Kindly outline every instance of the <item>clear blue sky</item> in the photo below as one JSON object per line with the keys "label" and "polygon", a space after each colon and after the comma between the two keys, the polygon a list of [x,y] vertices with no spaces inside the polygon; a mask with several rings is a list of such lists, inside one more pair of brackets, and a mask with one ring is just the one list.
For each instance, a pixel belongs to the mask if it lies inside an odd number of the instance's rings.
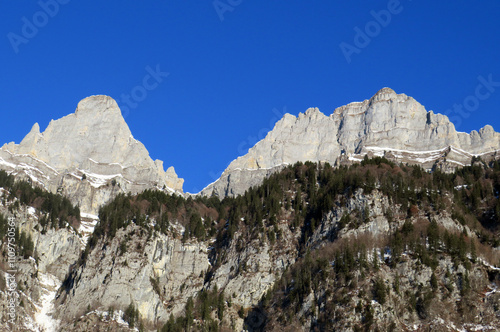
{"label": "clear blue sky", "polygon": [[[179,175],[185,179],[185,191],[196,192],[215,179],[233,159],[242,154],[268,131],[284,110],[295,115],[311,107],[319,107],[324,114],[331,114],[337,106],[370,98],[376,91],[385,86],[414,97],[429,110],[442,113],[448,110],[461,121],[458,130],[469,132],[489,124],[500,131],[500,84],[480,88],[477,98],[478,76],[500,82],[500,1],[495,1],[363,1],[273,1],[239,0],[89,1],[57,0],[34,1],[1,1],[0,8],[0,144],[12,141],[19,143],[37,121],[43,131],[51,119],[57,119],[74,111],[79,100],[94,94],[109,94],[123,106],[127,104],[120,96],[134,92],[136,102],[125,114],[133,135],[145,144],[152,158],[164,160],[166,166],[173,165]],[[148,75],[147,67],[164,72],[158,82],[143,79]],[[452,106],[466,102],[469,110],[459,116]],[[372,13],[380,13],[377,21]]]}

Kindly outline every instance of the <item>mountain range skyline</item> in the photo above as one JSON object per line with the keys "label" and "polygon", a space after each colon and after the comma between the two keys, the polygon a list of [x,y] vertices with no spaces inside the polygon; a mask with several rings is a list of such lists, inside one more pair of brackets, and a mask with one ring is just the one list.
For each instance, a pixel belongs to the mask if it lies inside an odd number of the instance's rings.
{"label": "mountain range skyline", "polygon": [[[490,123],[498,131],[500,121],[498,117],[500,71],[498,38],[500,7],[497,1],[486,1],[479,4],[402,1],[337,3],[316,1],[305,3],[270,3],[234,2],[223,10],[213,5],[224,1],[196,4],[181,2],[150,2],[119,5],[92,0],[86,4],[59,0],[45,0],[40,2],[4,2],[0,10],[2,41],[0,45],[0,88],[3,98],[1,106],[0,142],[20,141],[36,121],[45,129],[51,120],[60,118],[73,111],[77,102],[87,96],[103,94],[113,97],[124,111],[125,118],[136,138],[146,145],[153,159],[160,159],[173,166],[185,180],[186,191],[196,192],[215,180],[231,161],[255,144],[286,112],[296,116],[310,107],[317,107],[325,114],[330,114],[336,107],[367,98],[385,86],[414,97],[429,110],[443,114],[447,112],[460,131],[469,132]],[[348,44],[357,50],[347,59],[343,47]],[[495,82],[489,89],[476,89],[484,80]],[[14,35],[25,38],[26,43],[11,42]],[[453,116],[461,119],[460,127]]]}
{"label": "mountain range skyline", "polygon": [[[381,89],[370,98],[360,102],[352,102],[336,108],[330,115],[326,115],[317,108],[310,108],[297,116],[287,113],[259,133],[262,137],[245,151],[240,143],[239,154],[220,175],[210,174],[214,181],[194,193],[182,187],[186,179],[179,176],[173,166],[160,160],[151,159],[148,148],[134,137],[115,99],[104,95],[89,96],[79,102],[75,112],[50,122],[47,128],[41,131],[37,121],[20,144],[5,143],[1,149],[3,157],[0,161],[9,168],[16,164],[16,175],[20,170],[47,189],[63,185],[65,173],[77,178],[86,175],[93,187],[99,188],[110,179],[123,178],[123,190],[139,191],[152,186],[182,193],[225,196],[241,194],[252,185],[258,185],[261,180],[284,165],[292,164],[298,161],[328,162],[333,165],[350,161],[361,160],[365,154],[385,156],[398,162],[404,161],[421,164],[424,168],[432,169],[440,159],[462,165],[468,164],[472,156],[495,158],[498,147],[498,135],[490,124],[468,134],[456,130],[454,125],[447,116],[428,110],[412,97],[405,94],[398,94],[390,88],[386,87]],[[21,165],[18,159],[28,155],[34,158],[33,163],[41,165],[45,172],[35,167],[37,174]],[[96,205],[83,203],[84,212],[95,212]],[[275,117],[282,115],[275,110]],[[53,180],[41,180],[40,176]],[[136,184],[129,187],[130,181]],[[249,145],[251,140],[243,143]],[[72,193],[78,197],[83,195]]]}
{"label": "mountain range skyline", "polygon": [[[185,170],[177,167],[176,170],[180,171],[180,177],[184,179],[191,190],[185,191],[194,194],[199,192],[207,186],[217,180],[231,161],[247,153],[250,148],[255,144],[264,139],[268,132],[272,130],[277,122],[286,114],[291,114],[295,116],[305,112],[310,108],[317,108],[312,106],[302,110],[296,110],[292,113],[286,106],[281,109],[273,108],[269,113],[269,122],[265,125],[241,140],[236,144],[235,148],[231,150],[233,159],[224,162],[226,167],[216,170],[212,169],[208,170],[202,170],[201,174],[206,173],[206,176],[197,176],[198,179],[193,184],[193,179],[182,175]],[[456,127],[458,123],[457,132],[469,133],[476,131],[488,125],[494,128],[500,128],[500,118],[497,122],[495,117],[491,117],[483,122],[477,119],[473,122],[469,121],[471,116],[475,110],[473,106],[466,107],[465,102],[460,104],[454,104],[454,106],[441,112],[430,109],[426,110],[447,116]],[[482,99],[488,98],[493,93],[500,87],[500,82],[493,81],[492,74],[487,77],[478,76],[478,84],[475,88],[476,92],[466,97],[464,100],[469,100],[473,98],[472,103],[481,99],[475,96],[480,88],[488,92],[487,97],[483,97]],[[122,114],[128,125],[133,128],[136,122],[129,118],[130,110],[124,105],[125,110]],[[346,104],[333,107],[331,112],[324,112],[321,108],[319,111],[327,116],[333,113],[336,109],[360,101],[351,101]],[[157,153],[159,158],[170,159],[160,149]],[[12,142],[20,143],[23,137],[21,132],[17,134],[22,136],[19,141],[8,140],[0,143],[4,144]],[[49,125],[51,121],[57,120],[57,118],[51,118],[48,124],[40,129],[43,132]],[[97,94],[82,98],[81,100],[94,96],[105,95],[107,94]],[[191,144],[185,148],[196,149],[197,147]],[[479,127],[474,127],[470,124],[479,125]]]}

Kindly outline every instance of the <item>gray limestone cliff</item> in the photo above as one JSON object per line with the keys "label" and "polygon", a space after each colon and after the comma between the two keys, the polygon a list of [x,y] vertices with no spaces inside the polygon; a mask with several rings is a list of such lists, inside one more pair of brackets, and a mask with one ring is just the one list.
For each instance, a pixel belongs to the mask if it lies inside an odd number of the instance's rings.
{"label": "gray limestone cliff", "polygon": [[173,167],[164,170],[162,160],[153,161],[144,145],[133,137],[116,103],[111,97],[100,95],[88,97],[80,101],[75,112],[55,121],[51,121],[45,131],[41,132],[37,122],[20,144],[10,143],[3,146],[0,150],[0,167],[16,175],[23,176],[53,192],[62,192],[75,203],[80,205],[82,211],[97,214],[98,207],[120,192],[139,192],[148,188],[156,188],[182,192],[183,179],[178,178]]}
{"label": "gray limestone cliff", "polygon": [[370,156],[379,155],[396,161],[422,164],[423,168],[431,169],[437,167],[448,169],[469,164],[473,156],[479,155],[486,159],[496,158],[500,145],[500,134],[488,125],[478,131],[473,131],[469,134],[456,131],[455,127],[446,116],[429,111],[414,99],[404,94],[398,94],[389,88],[383,88],[371,98],[362,102],[355,102],[338,108],[329,116],[322,113],[316,108],[311,108],[296,117],[287,113],[277,122],[273,130],[244,155],[231,162],[220,178],[201,192],[202,195],[233,196],[244,193],[250,187],[260,183],[267,175],[280,169],[283,165],[292,164],[299,161],[328,162],[333,165],[359,161],[366,155]]}
{"label": "gray limestone cliff", "polygon": [[[58,318],[68,321],[75,320],[86,312],[87,308],[106,310],[111,308],[124,310],[131,302],[137,307],[143,319],[151,323],[167,321],[170,313],[177,314],[181,312],[188,297],[196,295],[203,285],[203,276],[210,266],[206,246],[200,243],[189,244],[163,234],[156,234],[151,237],[146,236],[142,229],[132,223],[125,229],[120,230],[112,241],[102,240],[91,253],[85,264],[74,271],[68,281],[68,291],[63,288],[58,295]],[[121,248],[122,243],[126,243],[126,252]]]}
{"label": "gray limestone cliff", "polygon": [[[32,240],[34,245],[33,256],[28,258],[21,256],[16,261],[15,272],[9,271],[15,277],[18,287],[19,301],[24,304],[18,306],[15,319],[17,323],[11,324],[6,322],[13,317],[8,315],[9,289],[5,288],[6,272],[8,265],[2,262],[2,271],[0,278],[0,331],[56,331],[59,321],[51,317],[56,310],[52,304],[57,290],[70,270],[70,266],[76,262],[81,255],[82,240],[71,227],[56,229],[50,228],[42,231],[39,222],[42,214],[32,207],[23,206],[13,213],[8,210],[12,206],[13,202],[6,202],[6,191],[0,189],[0,215],[12,217],[20,233],[24,231]],[[8,238],[0,242],[0,247],[5,248]]]}

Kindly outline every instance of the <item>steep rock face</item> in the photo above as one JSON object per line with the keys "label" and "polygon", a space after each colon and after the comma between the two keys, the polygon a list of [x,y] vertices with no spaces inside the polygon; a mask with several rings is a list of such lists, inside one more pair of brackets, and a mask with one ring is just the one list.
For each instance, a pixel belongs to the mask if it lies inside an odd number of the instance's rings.
{"label": "steep rock face", "polygon": [[[186,229],[172,218],[165,234],[154,231],[155,217],[150,214],[145,224],[128,221],[125,227],[118,229],[115,237],[102,237],[83,262],[70,268],[72,250],[80,248],[72,240],[73,232],[69,229],[47,230],[45,240],[34,233],[30,233],[40,243],[37,247],[38,262],[33,259],[24,260],[18,281],[34,295],[22,297],[26,307],[21,312],[26,319],[44,313],[56,313],[50,316],[59,331],[85,331],[91,329],[117,331],[128,331],[121,319],[124,310],[133,302],[147,330],[158,330],[171,314],[182,316],[188,298],[192,296],[197,304],[199,290],[220,290],[225,296],[223,326],[239,331],[273,330],[273,326],[295,319],[298,325],[289,328],[294,331],[313,330],[320,316],[336,319],[328,322],[329,329],[352,331],[354,326],[365,324],[366,311],[357,309],[358,304],[373,311],[372,319],[386,331],[395,322],[395,330],[438,328],[432,324],[452,322],[463,329],[474,329],[486,325],[498,330],[498,301],[500,294],[497,289],[498,269],[471,256],[472,268],[468,270],[448,256],[439,257],[435,273],[440,291],[425,310],[408,310],[409,297],[406,293],[412,291],[418,304],[424,298],[416,290],[430,288],[433,270],[415,259],[415,251],[409,247],[396,265],[390,264],[391,250],[378,240],[400,230],[406,221],[423,229],[434,219],[440,227],[458,234],[467,234],[468,240],[476,238],[476,233],[439,208],[421,206],[408,215],[408,208],[396,203],[379,188],[365,192],[361,188],[348,195],[339,194],[322,216],[315,230],[308,236],[307,224],[294,224],[294,218],[301,208],[286,207],[288,197],[290,205],[297,199],[298,187],[283,188],[284,199],[279,199],[281,208],[272,224],[264,220],[261,231],[253,232],[245,226],[260,227],[244,214],[232,237],[213,236],[199,240],[178,236]],[[307,260],[307,252],[324,254],[327,262],[324,272],[336,267],[337,257],[333,251],[336,240],[365,245],[365,262],[372,263],[377,256],[377,270],[353,271],[353,283],[335,287],[337,278],[327,278],[324,284],[302,297],[291,317],[279,311],[287,306],[287,300],[273,306],[273,293],[292,291],[299,274],[293,272]],[[72,272],[54,302],[44,312],[33,304],[50,294],[54,296],[59,284],[49,285],[51,269],[57,261],[62,260],[59,269],[69,268]],[[466,274],[472,286],[470,313],[461,322],[457,313],[463,312],[461,286]],[[37,210],[23,207],[17,213],[22,230],[31,230],[36,224]],[[389,295],[386,304],[374,300],[372,281],[382,279]],[[300,185],[302,173],[293,171],[297,180],[284,176],[292,184]],[[306,190],[300,190],[306,207],[312,205]],[[340,226],[344,215],[351,215],[350,222]],[[358,170],[364,168],[379,169],[372,165],[352,168]],[[445,191],[442,196],[451,200],[453,195]],[[316,276],[322,271],[307,268]],[[6,304],[5,293],[0,291],[0,297]],[[415,233],[421,239],[423,234],[418,228]],[[242,319],[242,312],[248,312],[247,318]],[[108,319],[112,310],[116,318]],[[402,167],[394,167],[393,171],[401,171]],[[222,218],[221,230],[227,218]],[[400,289],[395,291],[396,279]],[[25,325],[25,330],[36,330]],[[423,317],[431,316],[427,322]],[[297,171],[308,167],[303,165]]]}
{"label": "steep rock face", "polygon": [[[381,258],[377,259],[382,266],[378,272],[364,273],[354,272],[355,286],[351,286],[339,305],[339,299],[331,296],[332,290],[321,289],[311,293],[301,305],[297,316],[290,319],[295,322],[290,331],[309,331],[317,329],[317,313],[326,310],[330,312],[328,330],[355,331],[372,324],[383,330],[406,331],[474,331],[483,330],[496,331],[500,326],[497,314],[497,305],[500,295],[494,283],[488,281],[489,276],[498,275],[497,271],[492,270],[487,266],[478,263],[469,271],[462,266],[457,267],[449,256],[438,261],[437,267],[433,269],[408,258],[398,264],[396,268],[390,269]],[[433,275],[439,285],[432,297],[427,295],[428,302],[424,304],[420,297],[417,301],[417,310],[409,310],[404,294],[418,294],[423,289],[428,289]],[[376,300],[367,301],[364,297],[373,287],[373,279],[382,280],[388,294],[384,304]],[[266,330],[272,331],[287,330],[278,320],[279,314],[272,312],[267,317]],[[466,275],[473,291],[463,297],[460,286]],[[370,314],[365,310],[359,308],[369,308]],[[367,316],[371,319],[367,325]],[[398,290],[393,290],[396,283]],[[451,270],[453,277],[449,277]]]}
{"label": "steep rock face", "polygon": [[63,280],[69,272],[69,267],[77,261],[81,252],[81,243],[79,237],[75,234],[67,229],[61,229],[57,230],[50,229],[45,234],[35,233],[35,247],[38,259],[38,271],[41,273],[49,273],[55,276],[58,280]]}
{"label": "steep rock face", "polygon": [[[344,206],[338,206],[330,211],[324,216],[320,226],[311,237],[308,242],[308,245],[314,248],[334,240],[337,238],[356,237],[365,234],[376,236],[381,235],[386,235],[395,230],[400,226],[397,222],[391,225],[388,221],[384,212],[393,208],[387,197],[376,190],[368,195],[364,194],[362,190],[355,192],[354,196],[347,200]],[[354,229],[345,228],[340,229],[339,225],[343,216],[348,215],[353,215],[355,211],[363,211],[369,206],[367,218],[371,221]]]}
{"label": "steep rock face", "polygon": [[159,285],[160,295],[167,307],[170,313],[178,314],[184,309],[184,305],[189,297],[195,295],[203,286],[205,273],[209,269],[210,265],[208,257],[208,249],[206,244],[194,241],[191,243],[183,243],[178,239],[164,235],[158,235],[153,241],[151,245],[153,275]]}
{"label": "steep rock face", "polygon": [[279,121],[268,135],[249,150],[247,154],[234,160],[223,173],[220,179],[203,190],[201,194],[209,196],[213,194],[220,196],[243,194],[246,189],[256,184],[255,178],[263,178],[280,166],[294,163],[298,161],[328,162],[332,164],[348,163],[361,160],[366,154],[384,156],[393,160],[420,164],[425,168],[430,169],[437,166],[441,168],[454,167],[470,163],[472,156],[479,155],[488,160],[497,157],[497,152],[500,148],[500,136],[489,124],[479,131],[473,131],[469,134],[458,132],[446,116],[428,111],[414,99],[403,94],[396,94],[392,89],[384,88],[375,94],[371,99],[346,105],[338,108],[328,117],[315,108],[311,108],[297,117],[287,114]]}
{"label": "steep rock face", "polygon": [[279,222],[278,228],[281,233],[281,237],[279,245],[272,245],[267,242],[257,239],[250,241],[238,233],[227,250],[221,266],[216,270],[210,283],[210,287],[216,287],[219,289],[224,289],[226,295],[231,297],[234,304],[247,308],[252,306],[256,306],[265,294],[288,267],[294,263],[297,257],[297,251],[299,236],[299,232],[292,232],[284,219]]}
{"label": "steep rock face", "polygon": [[260,185],[265,178],[274,173],[282,169],[285,165],[281,165],[273,168],[251,169],[240,169],[238,168],[231,171],[226,170],[218,180],[204,189],[201,193],[206,196],[215,195],[218,197],[223,197],[230,196],[232,197],[243,194],[245,190],[251,187]]}
{"label": "steep rock face", "polygon": [[[12,316],[10,314],[9,302],[13,297],[11,291],[6,285],[7,280],[5,272],[3,269],[0,278],[1,289],[0,292],[0,330],[5,331],[17,331],[21,332],[30,331],[39,331],[40,327],[35,320],[35,316],[39,307],[35,306],[41,304],[40,300],[43,290],[38,279],[33,277],[37,274],[37,266],[33,259],[27,260],[20,260],[17,266],[16,281],[18,285],[22,285],[23,291],[16,291],[19,295],[19,301],[23,301],[24,306],[17,306]],[[8,321],[14,319],[14,324]],[[30,292],[25,292],[27,288]]]}
{"label": "steep rock face", "polygon": [[[160,160],[153,161],[143,144],[134,139],[115,101],[111,97],[101,95],[88,97],[80,102],[75,112],[60,119],[51,121],[46,130],[42,133],[37,122],[20,144],[9,143],[0,148],[0,167],[14,174],[26,177],[51,191],[62,191],[76,203],[78,203],[83,211],[95,214],[100,204],[115,196],[117,192],[138,192],[148,188],[156,188],[182,192],[183,180],[178,178],[172,166],[166,172]],[[120,188],[112,188],[111,183],[118,184]]]}
{"label": "steep rock face", "polygon": [[[0,189],[0,214],[12,218],[20,233],[23,232],[32,239],[34,245],[33,250],[33,257],[25,258],[20,256],[18,260],[14,275],[19,286],[18,290],[23,306],[16,306],[16,324],[6,323],[8,310],[7,305],[9,301],[8,289],[5,288],[6,282],[5,273],[8,268],[7,264],[3,261],[0,282],[0,330],[18,331],[50,331],[56,328],[59,322],[51,316],[54,312],[53,301],[57,290],[68,273],[70,266],[77,261],[81,253],[81,239],[72,228],[48,229],[44,232],[40,232],[39,213],[34,208],[23,206],[14,213],[10,212],[8,208],[11,203],[5,203],[6,190]],[[6,249],[5,244],[0,242],[0,246]]]}
{"label": "steep rock face", "polygon": [[[369,194],[365,194],[362,190],[358,190],[351,198],[346,201],[344,205],[340,205],[325,214],[318,229],[314,232],[308,241],[308,246],[312,248],[319,248],[333,240],[349,238],[354,239],[364,236],[385,236],[390,234],[401,228],[405,221],[406,215],[401,212],[401,206],[390,201],[388,197],[378,190],[374,190]],[[443,211],[438,215],[433,216],[442,228],[454,233],[463,232],[467,234],[473,234],[473,231],[466,225],[461,224],[451,218],[451,214],[447,211]],[[367,216],[362,216],[368,221],[364,224],[359,225],[355,228],[347,227],[340,227],[342,217],[349,215],[355,215],[358,211],[367,212]],[[425,220],[431,217],[422,213],[414,218],[415,222],[418,219]],[[389,221],[387,217],[388,213],[393,216],[393,220]]]}
{"label": "steep rock face", "polygon": [[67,323],[77,319],[86,312],[88,308],[104,311],[111,309],[124,311],[132,302],[139,311],[141,317],[150,324],[167,321],[170,313],[178,314],[184,307],[188,297],[195,295],[203,286],[204,273],[210,268],[206,246],[198,243],[184,244],[179,240],[162,234],[156,234],[150,237],[132,223],[125,229],[119,230],[115,238],[110,242],[100,241],[89,255],[86,263],[74,271],[66,286],[66,290],[61,290],[58,299],[58,317]]}

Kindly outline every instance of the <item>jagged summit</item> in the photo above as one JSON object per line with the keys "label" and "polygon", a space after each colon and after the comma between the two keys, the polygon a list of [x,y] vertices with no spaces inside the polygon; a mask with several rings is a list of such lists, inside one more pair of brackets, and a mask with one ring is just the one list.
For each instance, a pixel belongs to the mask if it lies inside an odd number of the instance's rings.
{"label": "jagged summit", "polygon": [[[41,183],[46,187],[63,188],[68,175],[80,178],[85,174],[88,179],[95,178],[94,187],[100,187],[113,177],[122,179],[124,189],[129,189],[133,191],[150,187],[170,188],[174,191],[182,191],[183,180],[178,178],[172,166],[165,172],[162,161],[153,161],[144,145],[134,138],[115,100],[109,96],[97,95],[86,98],[79,102],[75,112],[57,120],[52,120],[44,132],[40,132],[39,124],[35,124],[20,144],[10,143],[3,146],[0,150],[0,163],[7,167],[9,171],[23,172],[33,180]],[[35,170],[25,170],[21,165],[36,165],[43,164]],[[39,168],[49,168],[49,173],[45,170]]]}
{"label": "jagged summit", "polygon": [[47,163],[58,170],[62,170],[75,167],[85,167],[85,163],[90,159],[104,163],[118,163],[125,167],[130,166],[144,166],[149,163],[147,151],[143,145],[134,139],[116,103],[112,98],[105,96],[92,96],[80,102],[75,112],[57,120],[52,120],[45,131],[41,134],[38,124],[35,124],[30,132],[19,145],[10,143],[4,148],[15,154],[28,154]]}
{"label": "jagged summit", "polygon": [[457,132],[447,116],[428,111],[414,99],[404,94],[398,94],[390,88],[383,88],[369,99],[339,107],[329,116],[324,115],[318,108],[311,108],[297,117],[287,114],[277,122],[273,130],[244,155],[233,161],[224,172],[220,179],[203,190],[201,194],[232,195],[243,193],[249,187],[258,183],[274,169],[299,161],[328,162],[333,165],[361,160],[366,155],[383,155],[394,160],[422,164],[425,168],[442,167],[449,168],[469,163],[473,155],[484,155],[495,156],[500,148],[500,134],[495,132],[491,126],[486,126],[478,132],[474,131],[470,134]]}
{"label": "jagged summit", "polygon": [[79,102],[75,112],[76,116],[84,112],[96,113],[101,112],[105,112],[114,113],[118,112],[121,114],[120,110],[116,101],[112,98],[106,95],[94,95],[83,99]]}
{"label": "jagged summit", "polygon": [[40,127],[38,123],[37,122],[32,126],[32,130],[31,128],[30,133],[34,133],[39,134],[40,132]]}
{"label": "jagged summit", "polygon": [[335,109],[335,110],[331,116],[334,116],[335,113],[341,114],[347,111],[348,112],[355,113],[361,111],[365,111],[372,106],[377,103],[382,102],[405,102],[410,99],[414,99],[404,94],[400,94],[396,93],[393,89],[386,87],[381,89],[370,98],[363,101],[353,102],[346,105],[341,106]]}
{"label": "jagged summit", "polygon": [[317,107],[312,107],[308,109],[307,109],[305,113],[305,116],[310,116],[321,115],[325,116],[324,115]]}
{"label": "jagged summit", "polygon": [[381,89],[374,95],[369,99],[375,101],[382,100],[389,100],[396,99],[398,95],[394,90],[388,87],[385,87]]}

